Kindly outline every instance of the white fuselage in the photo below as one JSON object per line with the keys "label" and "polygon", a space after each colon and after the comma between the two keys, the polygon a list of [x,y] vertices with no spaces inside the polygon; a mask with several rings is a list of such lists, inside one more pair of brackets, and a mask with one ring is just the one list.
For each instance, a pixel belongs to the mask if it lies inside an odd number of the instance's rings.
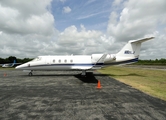
{"label": "white fuselage", "polygon": [[9,64],[11,63],[7,64],[3,64],[2,66],[3,68],[12,67],[15,65],[13,64]]}
{"label": "white fuselage", "polygon": [[[31,61],[16,67],[16,69],[31,70],[80,70],[99,69],[105,65],[108,65],[117,63],[117,59],[116,60],[115,55],[113,55],[107,54],[103,62],[99,61],[99,59],[104,55],[102,54],[93,54],[91,55],[80,55],[62,56],[40,56]],[[132,58],[128,59],[127,60],[127,61],[131,59]],[[118,61],[122,61],[120,60],[118,60]]]}

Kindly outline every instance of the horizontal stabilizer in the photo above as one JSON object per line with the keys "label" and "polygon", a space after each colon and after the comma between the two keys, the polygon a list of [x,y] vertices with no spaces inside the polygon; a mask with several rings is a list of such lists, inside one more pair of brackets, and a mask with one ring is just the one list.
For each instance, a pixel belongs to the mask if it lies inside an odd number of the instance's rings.
{"label": "horizontal stabilizer", "polygon": [[131,40],[128,42],[133,43],[139,43],[137,42],[141,43],[154,38],[155,37],[151,37],[149,38],[145,38],[137,40]]}

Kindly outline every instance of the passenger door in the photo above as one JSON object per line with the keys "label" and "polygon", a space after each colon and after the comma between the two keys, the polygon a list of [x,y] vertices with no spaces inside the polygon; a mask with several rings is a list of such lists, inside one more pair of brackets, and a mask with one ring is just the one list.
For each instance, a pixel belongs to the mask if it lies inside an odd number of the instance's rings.
{"label": "passenger door", "polygon": [[51,64],[50,61],[51,63],[51,58],[47,57],[45,62],[47,63],[45,64],[49,64],[47,65]]}

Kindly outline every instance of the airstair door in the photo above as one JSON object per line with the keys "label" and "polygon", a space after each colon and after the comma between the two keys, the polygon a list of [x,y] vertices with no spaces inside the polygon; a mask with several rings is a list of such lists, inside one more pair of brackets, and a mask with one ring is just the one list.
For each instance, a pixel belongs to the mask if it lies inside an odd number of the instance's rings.
{"label": "airstair door", "polygon": [[48,56],[46,59],[46,64],[49,64],[47,65],[51,64],[51,63],[50,59],[51,60]]}

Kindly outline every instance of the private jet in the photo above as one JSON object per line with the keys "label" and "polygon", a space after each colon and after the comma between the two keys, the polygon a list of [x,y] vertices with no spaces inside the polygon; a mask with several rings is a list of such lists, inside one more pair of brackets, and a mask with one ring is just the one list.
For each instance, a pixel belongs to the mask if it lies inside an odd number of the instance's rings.
{"label": "private jet", "polygon": [[77,70],[82,71],[81,75],[85,76],[86,75],[86,71],[100,69],[106,66],[113,65],[126,64],[130,64],[138,61],[141,45],[141,43],[154,38],[155,37],[148,37],[150,38],[146,38],[135,40],[130,40],[118,53],[114,54],[101,54],[83,55],[72,55],[64,56],[60,55],[52,56],[39,56],[33,60],[29,62],[23,64],[16,67],[15,69],[19,69],[28,71],[30,76],[34,75],[31,73],[34,71],[47,70],[45,71],[52,70],[54,71],[59,70]]}
{"label": "private jet", "polygon": [[2,68],[4,68],[15,67],[16,65],[20,65],[22,63],[16,63],[16,60],[14,60],[13,63],[9,63],[1,64]]}

